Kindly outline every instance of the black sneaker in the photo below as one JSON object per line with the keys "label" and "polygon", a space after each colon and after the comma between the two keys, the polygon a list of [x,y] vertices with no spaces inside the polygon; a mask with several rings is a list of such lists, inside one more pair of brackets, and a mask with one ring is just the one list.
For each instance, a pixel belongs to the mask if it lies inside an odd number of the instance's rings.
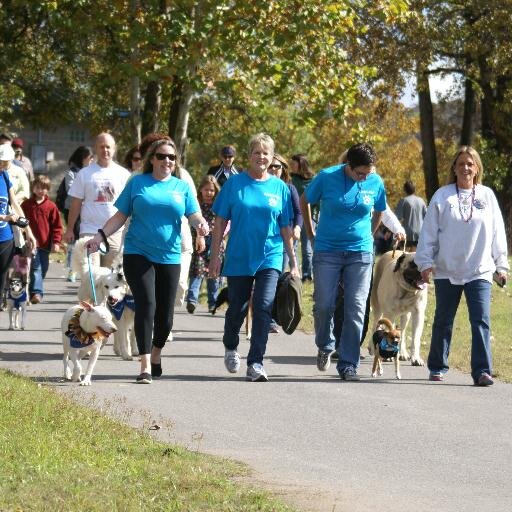
{"label": "black sneaker", "polygon": [[151,375],[153,378],[157,378],[161,377],[162,373],[162,368],[161,363],[151,363]]}
{"label": "black sneaker", "polygon": [[476,381],[475,380],[475,385],[483,387],[490,386],[494,384],[494,382],[491,376],[485,372],[483,372],[483,374],[482,372]]}
{"label": "black sneaker", "polygon": [[344,369],[340,375],[341,380],[350,381],[357,381],[361,380],[355,368],[349,366]]}
{"label": "black sneaker", "polygon": [[148,373],[141,373],[136,379],[136,383],[141,384],[151,384],[152,382],[152,378],[150,374]]}
{"label": "black sneaker", "polygon": [[196,308],[196,305],[194,303],[188,302],[187,301],[186,308],[188,312],[188,313],[193,314]]}
{"label": "black sneaker", "polygon": [[333,351],[325,351],[319,350],[317,356],[317,367],[319,371],[326,371],[329,369],[331,362],[331,358]]}

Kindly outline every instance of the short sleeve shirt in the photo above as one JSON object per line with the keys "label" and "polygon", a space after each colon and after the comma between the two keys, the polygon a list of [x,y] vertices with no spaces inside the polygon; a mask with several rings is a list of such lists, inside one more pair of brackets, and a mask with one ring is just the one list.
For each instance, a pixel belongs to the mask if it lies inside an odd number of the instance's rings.
{"label": "short sleeve shirt", "polygon": [[365,181],[357,182],[345,174],[345,165],[336,165],[323,170],[314,178],[305,191],[306,200],[310,203],[320,203],[320,216],[315,239],[315,251],[322,252],[340,251],[361,252],[373,252],[373,238],[371,230],[371,217],[373,209],[382,213],[386,208],[386,196],[383,182],[380,176],[375,173],[369,174]]}
{"label": "short sleeve shirt", "polygon": [[200,211],[197,200],[190,187],[186,182],[174,177],[164,181],[157,180],[149,173],[135,176],[129,181],[114,205],[123,215],[132,216],[125,239],[124,248],[124,254],[139,254],[145,256],[150,262],[166,264],[179,264],[181,260],[181,220],[183,216],[188,216]]}
{"label": "short sleeve shirt", "polygon": [[[7,215],[9,212],[9,190],[13,186],[8,173],[5,169],[3,172],[0,172],[0,215]],[[0,221],[0,242],[11,240],[13,237],[11,226],[5,221]]]}
{"label": "short sleeve shirt", "polygon": [[283,242],[280,231],[282,227],[290,226],[293,219],[293,213],[289,189],[285,183],[274,176],[270,176],[264,181],[254,180],[247,173],[243,172],[231,177],[223,186],[213,205],[213,210],[216,215],[231,221],[230,233],[227,245],[223,269],[223,276],[243,276],[254,275],[257,271],[269,268],[282,270],[283,252]]}

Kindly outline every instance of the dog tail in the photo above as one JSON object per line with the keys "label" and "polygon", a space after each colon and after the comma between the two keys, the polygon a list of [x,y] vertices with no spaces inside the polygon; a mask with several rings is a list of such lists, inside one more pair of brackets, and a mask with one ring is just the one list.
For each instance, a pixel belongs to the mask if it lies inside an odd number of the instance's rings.
{"label": "dog tail", "polygon": [[381,325],[386,326],[388,331],[394,331],[395,329],[394,325],[393,324],[388,318],[382,317],[383,318],[379,319],[377,326],[377,330]]}
{"label": "dog tail", "polygon": [[82,274],[88,271],[87,255],[85,245],[89,238],[79,238],[75,243],[73,247],[73,251],[71,260],[71,267],[73,271]]}

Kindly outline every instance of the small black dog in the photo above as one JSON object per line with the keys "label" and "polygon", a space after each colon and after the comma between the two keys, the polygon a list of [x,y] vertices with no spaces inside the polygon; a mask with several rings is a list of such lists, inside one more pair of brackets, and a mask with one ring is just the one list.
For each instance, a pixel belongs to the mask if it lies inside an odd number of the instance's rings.
{"label": "small black dog", "polygon": [[216,299],[215,305],[211,312],[212,316],[216,314],[216,310],[223,305],[223,304],[228,303],[228,288],[224,286],[219,292]]}
{"label": "small black dog", "polygon": [[401,334],[400,329],[396,329],[390,320],[386,318],[381,318],[377,325],[377,329],[373,335],[373,340],[375,355],[372,370],[372,377],[383,374],[382,360],[391,358],[395,363],[396,378],[401,380],[401,376],[399,366],[399,354]]}
{"label": "small black dog", "polygon": [[[228,297],[228,288],[224,286],[219,292],[216,299],[215,305],[211,312],[212,315],[215,315],[218,308],[225,304],[229,304]],[[246,337],[249,341],[251,337],[252,317],[252,291],[251,296],[248,303],[247,308],[246,320],[245,325]]]}

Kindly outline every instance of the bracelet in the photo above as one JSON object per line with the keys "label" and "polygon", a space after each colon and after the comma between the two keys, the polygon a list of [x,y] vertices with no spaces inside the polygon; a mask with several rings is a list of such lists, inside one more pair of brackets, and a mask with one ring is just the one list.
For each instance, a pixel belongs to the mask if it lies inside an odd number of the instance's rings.
{"label": "bracelet", "polygon": [[106,246],[108,244],[108,240],[106,235],[102,229],[98,229],[98,232],[101,236]]}

